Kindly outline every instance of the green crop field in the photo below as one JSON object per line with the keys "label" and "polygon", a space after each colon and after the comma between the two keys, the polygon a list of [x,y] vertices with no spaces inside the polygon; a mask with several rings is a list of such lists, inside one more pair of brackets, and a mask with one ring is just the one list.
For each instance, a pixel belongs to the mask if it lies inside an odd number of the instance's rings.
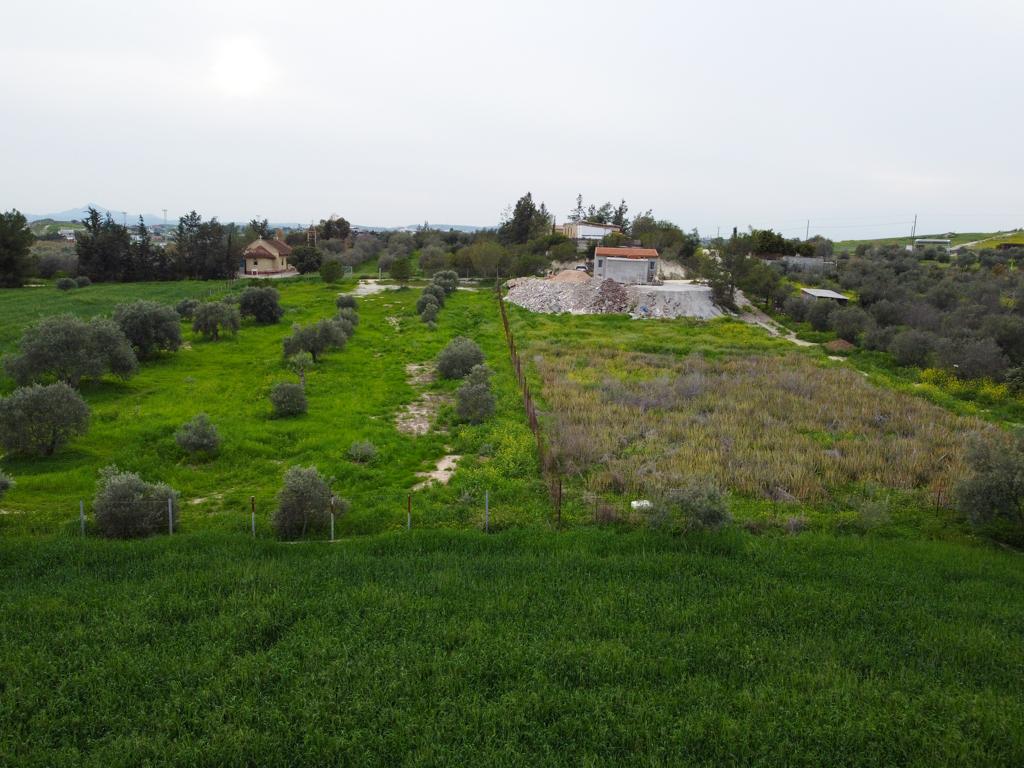
{"label": "green crop field", "polygon": [[[204,342],[183,325],[186,347],[143,364],[131,380],[86,381],[80,389],[92,412],[90,430],[49,459],[0,456],[0,467],[18,482],[0,501],[0,765],[794,765],[1020,766],[1024,756],[1024,567],[1019,553],[996,546],[969,529],[949,507],[948,486],[963,469],[960,449],[933,453],[970,431],[999,435],[999,413],[979,414],[876,365],[867,378],[815,348],[803,349],[740,321],[631,320],[623,316],[551,316],[509,307],[512,329],[565,485],[559,526],[510,363],[492,286],[452,293],[431,329],[415,316],[416,287],[359,297],[359,325],[343,350],[328,353],[308,375],[308,415],[273,419],[267,394],[276,381],[296,381],[281,352],[291,325],[332,316],[337,294],[356,286],[301,278],[276,282],[285,316],[278,325],[243,324],[237,336]],[[118,303],[134,299],[220,298],[241,291],[244,283],[178,283],[0,290],[0,352],[14,352],[24,327],[48,314],[109,315]],[[182,506],[177,533],[139,541],[104,541],[88,520],[86,538],[78,536],[78,501],[89,514],[98,471],[111,463],[180,490]],[[297,543],[275,542],[269,522],[285,470],[315,464],[350,505],[331,544],[322,530]],[[732,525],[699,532],[630,512],[629,502],[659,478],[678,482],[709,475],[728,488]],[[449,399],[458,385],[421,375],[449,339],[461,334],[477,340],[495,374],[496,414],[477,427],[459,423]],[[224,440],[217,457],[191,460],[174,444],[174,430],[201,411],[208,414]],[[430,431],[418,436],[398,430],[396,417],[429,403],[441,403]],[[459,461],[449,483],[416,488],[442,457]],[[380,455],[368,465],[347,459],[356,441],[373,441]],[[256,497],[256,539],[250,535],[249,497]],[[14,385],[0,377],[0,397]]]}

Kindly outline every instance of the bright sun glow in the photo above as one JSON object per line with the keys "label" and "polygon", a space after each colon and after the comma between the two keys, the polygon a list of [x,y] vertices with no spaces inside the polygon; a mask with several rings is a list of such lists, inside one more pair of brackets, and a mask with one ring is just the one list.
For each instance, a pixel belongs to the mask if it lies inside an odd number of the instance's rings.
{"label": "bright sun glow", "polygon": [[270,57],[270,47],[252,38],[232,38],[222,42],[215,54],[210,71],[210,79],[215,88],[227,96],[252,97],[265,93],[278,79],[277,69]]}

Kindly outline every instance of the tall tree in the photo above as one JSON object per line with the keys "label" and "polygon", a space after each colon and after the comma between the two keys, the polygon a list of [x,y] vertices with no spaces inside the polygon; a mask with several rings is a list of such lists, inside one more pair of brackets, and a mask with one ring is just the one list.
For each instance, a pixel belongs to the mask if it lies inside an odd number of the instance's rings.
{"label": "tall tree", "polygon": [[523,244],[534,238],[549,232],[551,222],[550,217],[544,204],[539,208],[535,205],[531,193],[527,192],[516,203],[511,213],[505,222],[500,226],[498,234],[500,240],[507,244]]}
{"label": "tall tree", "polygon": [[571,222],[575,222],[577,223],[584,220],[586,213],[582,194],[578,193],[576,200],[576,206],[570,213],[568,217]]}
{"label": "tall tree", "polygon": [[0,287],[21,287],[29,270],[30,260],[29,256],[31,246],[35,239],[27,224],[25,216],[15,209],[5,213],[0,213]]}
{"label": "tall tree", "polygon": [[180,217],[176,238],[180,274],[185,277],[200,279],[224,279],[233,277],[238,271],[241,252],[241,238],[237,237],[234,225],[223,225],[214,217],[205,223],[196,211]]}
{"label": "tall tree", "polygon": [[124,280],[132,273],[132,257],[130,236],[127,228],[114,222],[108,211],[104,219],[95,208],[90,207],[84,221],[85,231],[76,233],[76,251],[79,259],[78,272],[96,282]]}

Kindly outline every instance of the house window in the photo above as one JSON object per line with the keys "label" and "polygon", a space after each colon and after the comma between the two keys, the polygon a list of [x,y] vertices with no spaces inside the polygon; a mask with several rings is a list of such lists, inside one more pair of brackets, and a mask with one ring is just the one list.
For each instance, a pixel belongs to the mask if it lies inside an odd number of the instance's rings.
{"label": "house window", "polygon": [[602,259],[598,259],[598,267],[600,267],[603,265],[603,261]]}

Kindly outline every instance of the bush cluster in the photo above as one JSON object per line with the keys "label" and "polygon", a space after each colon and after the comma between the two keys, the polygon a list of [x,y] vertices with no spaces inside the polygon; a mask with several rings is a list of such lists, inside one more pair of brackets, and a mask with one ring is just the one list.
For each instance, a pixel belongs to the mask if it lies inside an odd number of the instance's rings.
{"label": "bush cluster", "polygon": [[350,460],[359,463],[370,463],[376,460],[378,456],[378,450],[372,442],[366,441],[360,441],[352,444],[347,451],[347,455]]}
{"label": "bush cluster", "polygon": [[473,367],[456,393],[456,412],[459,419],[474,424],[482,423],[491,417],[495,410],[495,398],[491,389],[491,371],[486,365],[480,364]]}
{"label": "bush cluster", "polygon": [[148,358],[158,351],[174,352],[180,348],[182,341],[179,314],[171,307],[152,301],[138,300],[127,304],[120,304],[115,308],[113,317],[139,358]]}
{"label": "bush cluster", "polygon": [[245,289],[239,298],[239,309],[241,317],[253,317],[258,324],[276,324],[284,314],[284,310],[279,305],[280,294],[274,287],[255,287],[251,286]]}
{"label": "bush cluster", "polygon": [[301,384],[289,382],[280,382],[274,386],[269,395],[275,417],[286,417],[304,414],[309,410],[304,388]]}
{"label": "bush cluster", "polygon": [[456,290],[458,281],[457,273],[449,270],[437,272],[429,284],[425,286],[416,304],[416,311],[420,316],[421,320],[426,323],[433,323],[436,318],[448,295]]}
{"label": "bush cluster", "polygon": [[484,362],[484,356],[478,345],[473,340],[460,336],[454,338],[439,354],[437,360],[437,370],[442,377],[448,379],[460,379],[466,376],[475,366],[480,365]]}
{"label": "bush cluster", "polygon": [[290,540],[302,537],[312,530],[324,528],[329,519],[331,494],[329,485],[315,467],[292,467],[286,472],[278,501],[278,507],[272,518],[272,524],[278,538]]}
{"label": "bush cluster", "polygon": [[194,310],[192,330],[206,338],[214,341],[218,340],[223,333],[236,333],[240,327],[241,319],[238,307],[226,301],[212,301],[199,304]]}
{"label": "bush cluster", "polygon": [[192,298],[186,298],[179,301],[175,307],[175,310],[181,319],[191,321],[194,317],[195,312],[201,303],[196,299]]}
{"label": "bush cluster", "polygon": [[62,291],[67,291],[72,290],[78,287],[76,280],[69,277],[62,277],[57,280],[55,284],[56,288]]}
{"label": "bush cluster", "polygon": [[205,413],[200,413],[196,417],[182,425],[175,433],[175,441],[181,449],[194,456],[206,455],[211,456],[217,453],[220,445],[220,437],[218,431]]}
{"label": "bush cluster", "polygon": [[111,538],[139,538],[168,530],[168,502],[170,502],[171,518],[176,525],[178,515],[179,493],[166,484],[145,482],[137,474],[120,470],[114,465],[101,470],[93,506],[96,523],[102,535]]}

